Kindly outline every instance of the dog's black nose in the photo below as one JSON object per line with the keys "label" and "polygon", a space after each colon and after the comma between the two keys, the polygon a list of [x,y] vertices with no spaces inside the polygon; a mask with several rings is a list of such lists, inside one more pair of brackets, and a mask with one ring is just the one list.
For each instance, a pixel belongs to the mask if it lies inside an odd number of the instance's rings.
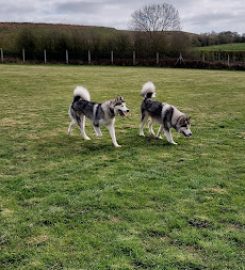
{"label": "dog's black nose", "polygon": [[126,112],[129,112],[129,110],[126,110]]}

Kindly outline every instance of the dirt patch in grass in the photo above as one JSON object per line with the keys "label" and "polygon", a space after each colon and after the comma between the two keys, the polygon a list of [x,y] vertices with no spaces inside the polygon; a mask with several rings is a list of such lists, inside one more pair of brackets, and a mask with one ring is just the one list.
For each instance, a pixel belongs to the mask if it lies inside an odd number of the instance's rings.
{"label": "dirt patch in grass", "polygon": [[17,121],[15,119],[9,118],[4,118],[0,120],[0,127],[16,127],[17,125]]}
{"label": "dirt patch in grass", "polygon": [[28,238],[27,240],[27,244],[32,245],[38,245],[46,243],[49,239],[50,238],[46,235],[39,235],[37,236]]}

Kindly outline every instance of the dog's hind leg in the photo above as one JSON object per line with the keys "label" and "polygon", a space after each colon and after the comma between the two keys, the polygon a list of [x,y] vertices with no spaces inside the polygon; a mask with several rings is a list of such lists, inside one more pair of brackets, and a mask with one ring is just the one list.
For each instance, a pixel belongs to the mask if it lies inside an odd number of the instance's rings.
{"label": "dog's hind leg", "polygon": [[162,139],[161,133],[162,134],[164,127],[163,125],[160,125],[159,129],[156,136],[157,138]]}
{"label": "dog's hind leg", "polygon": [[163,131],[164,129],[164,134],[168,142],[175,145],[178,143],[174,142],[170,129],[168,129],[164,128]]}
{"label": "dog's hind leg", "polygon": [[155,133],[153,129],[153,122],[151,118],[149,118],[148,125],[150,135],[155,136]]}
{"label": "dog's hind leg", "polygon": [[90,140],[90,138],[86,135],[85,128],[85,117],[83,114],[80,118],[80,123],[79,124],[82,137],[86,140]]}
{"label": "dog's hind leg", "polygon": [[100,127],[94,126],[92,127],[94,127],[94,131],[95,131],[97,137],[101,137],[102,135],[102,131],[101,133]]}
{"label": "dog's hind leg", "polygon": [[147,114],[144,112],[142,112],[141,122],[140,126],[139,135],[141,136],[145,136],[144,133],[144,131],[143,130],[146,123],[148,119],[148,114]]}
{"label": "dog's hind leg", "polygon": [[113,145],[116,147],[121,147],[117,142],[115,132],[114,123],[111,124],[107,126],[107,127],[109,131],[110,135],[112,139]]}
{"label": "dog's hind leg", "polygon": [[67,131],[68,135],[70,135],[73,127],[76,123],[73,119],[70,123]]}

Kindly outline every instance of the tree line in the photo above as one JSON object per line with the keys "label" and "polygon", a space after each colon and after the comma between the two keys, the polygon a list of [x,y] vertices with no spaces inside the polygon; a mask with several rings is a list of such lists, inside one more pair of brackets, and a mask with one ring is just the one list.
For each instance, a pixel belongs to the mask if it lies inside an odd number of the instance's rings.
{"label": "tree line", "polygon": [[34,60],[43,59],[43,51],[47,50],[48,60],[52,61],[63,62],[64,60],[65,51],[68,50],[70,59],[87,59],[88,51],[90,51],[93,60],[100,59],[109,59],[111,51],[113,51],[115,58],[124,59],[132,58],[132,52],[135,51],[138,58],[154,58],[157,52],[164,57],[178,57],[181,51],[183,56],[191,58],[194,54],[193,47],[195,47],[239,42],[245,42],[245,35],[241,35],[232,32],[212,33],[208,33],[199,35],[187,33],[179,31],[154,31],[150,32],[134,31],[122,31],[111,29],[102,31],[98,29],[84,31],[71,29],[66,31],[60,30],[45,29],[36,31],[35,27],[28,27],[19,31],[14,40],[13,38],[10,48],[0,45],[4,49],[5,55],[14,56],[20,55],[24,47],[27,60]]}
{"label": "tree line", "polygon": [[140,31],[121,31],[117,30],[99,31],[86,31],[72,30],[68,31],[50,30],[36,31],[35,27],[33,28],[26,28],[18,32],[18,33],[10,48],[2,48],[9,53],[7,54],[18,55],[24,48],[26,52],[26,58],[32,60],[44,57],[43,56],[43,51],[46,50],[50,59],[58,61],[64,59],[64,53],[67,49],[69,52],[70,58],[87,58],[87,52],[90,51],[94,59],[98,58],[99,59],[107,58],[112,50],[117,58],[126,58],[131,57],[133,51],[137,51],[137,56],[142,58],[151,57],[155,57],[156,52],[171,57],[179,55],[179,52],[188,52],[192,45],[193,41],[192,35],[179,31],[172,31],[144,33]]}
{"label": "tree line", "polygon": [[199,34],[195,45],[199,47],[204,46],[217,45],[233,43],[241,43],[245,42],[245,33],[241,34],[240,34],[236,32],[228,31],[217,33],[215,32]]}

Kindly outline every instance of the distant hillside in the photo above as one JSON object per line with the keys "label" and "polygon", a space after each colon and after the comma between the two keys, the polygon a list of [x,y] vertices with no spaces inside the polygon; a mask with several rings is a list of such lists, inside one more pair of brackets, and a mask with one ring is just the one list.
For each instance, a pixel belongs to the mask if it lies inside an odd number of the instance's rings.
{"label": "distant hillside", "polygon": [[[67,35],[65,34],[81,35],[81,34],[85,35],[89,35],[94,37],[97,36],[107,38],[114,34],[122,34],[130,36],[136,32],[125,30],[118,30],[114,28],[94,26],[73,25],[67,24],[56,24],[34,23],[8,23],[0,22],[0,47],[4,48],[13,49],[20,34],[24,31],[30,31],[40,36],[45,35],[52,35],[53,33],[57,33]],[[178,34],[188,36],[189,39],[195,39],[199,36],[193,33],[169,31],[165,33],[169,36]]]}
{"label": "distant hillside", "polygon": [[89,33],[93,35],[99,34],[106,36],[119,31],[113,28],[104,27],[90,26],[75,25],[63,24],[56,24],[34,23],[0,23],[0,47],[5,48],[13,48],[20,33],[26,30],[35,32],[35,34],[40,35],[57,32],[61,34],[74,33],[74,34],[78,33],[82,33],[86,34]]}

